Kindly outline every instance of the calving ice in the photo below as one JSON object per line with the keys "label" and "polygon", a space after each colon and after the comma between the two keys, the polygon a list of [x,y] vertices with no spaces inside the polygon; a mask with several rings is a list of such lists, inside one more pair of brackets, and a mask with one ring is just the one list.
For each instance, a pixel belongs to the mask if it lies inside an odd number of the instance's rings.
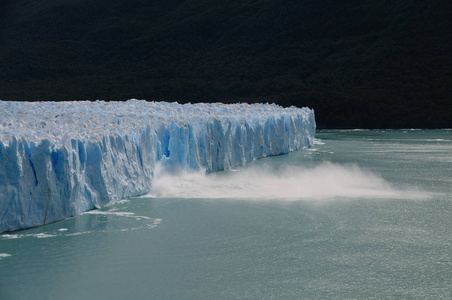
{"label": "calving ice", "polygon": [[258,158],[285,153],[312,145],[315,134],[314,112],[307,108],[285,108],[272,104],[184,104],[130,100],[126,102],[41,102],[33,103],[0,101],[0,213],[0,232],[9,231],[41,225],[76,215],[88,210],[104,206],[124,198],[146,194],[150,191],[157,164],[162,165],[165,169],[217,171],[240,165]]}

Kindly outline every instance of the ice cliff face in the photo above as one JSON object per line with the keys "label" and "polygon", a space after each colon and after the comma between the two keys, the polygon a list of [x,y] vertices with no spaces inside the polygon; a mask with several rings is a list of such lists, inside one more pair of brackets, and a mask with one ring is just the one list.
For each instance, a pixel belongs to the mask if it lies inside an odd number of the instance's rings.
{"label": "ice cliff face", "polygon": [[315,133],[314,111],[304,108],[285,108],[272,104],[231,104],[185,104],[130,100],[126,102],[67,102],[53,103],[47,102],[33,103],[0,101],[0,232],[9,231],[41,225],[76,215],[88,210],[101,207],[127,197],[142,195],[149,192],[157,162],[169,169],[204,170],[208,172],[221,170],[243,164],[258,158],[286,153],[312,144]]}

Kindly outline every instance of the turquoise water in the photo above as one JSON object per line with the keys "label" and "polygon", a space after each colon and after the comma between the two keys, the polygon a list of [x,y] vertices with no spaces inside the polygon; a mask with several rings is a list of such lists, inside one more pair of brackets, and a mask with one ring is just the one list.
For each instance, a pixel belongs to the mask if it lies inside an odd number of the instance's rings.
{"label": "turquoise water", "polygon": [[147,197],[128,199],[106,208],[42,227],[0,235],[0,300],[17,299],[339,299],[354,298],[451,299],[452,293],[452,130],[409,131],[319,131],[314,148],[281,156],[258,160],[241,168],[209,175],[193,174],[161,175],[152,194]]}

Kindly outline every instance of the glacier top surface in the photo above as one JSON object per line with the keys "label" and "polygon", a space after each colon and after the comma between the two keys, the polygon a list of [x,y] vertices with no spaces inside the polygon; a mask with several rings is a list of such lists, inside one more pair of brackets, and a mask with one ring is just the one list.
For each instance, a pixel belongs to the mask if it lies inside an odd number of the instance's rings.
{"label": "glacier top surface", "polygon": [[284,108],[275,104],[248,104],[244,103],[232,104],[213,103],[183,104],[164,102],[149,102],[142,100],[133,99],[123,102],[85,101],[51,102],[22,102],[0,101],[0,142],[8,145],[13,136],[19,139],[24,139],[29,142],[37,142],[46,139],[57,145],[73,138],[85,141],[90,140],[98,140],[107,135],[123,135],[148,126],[156,127],[160,125],[166,125],[180,122],[189,124],[194,127],[211,118],[224,122],[230,120],[253,122],[265,122],[270,116],[289,115],[306,115],[308,109],[294,107]]}

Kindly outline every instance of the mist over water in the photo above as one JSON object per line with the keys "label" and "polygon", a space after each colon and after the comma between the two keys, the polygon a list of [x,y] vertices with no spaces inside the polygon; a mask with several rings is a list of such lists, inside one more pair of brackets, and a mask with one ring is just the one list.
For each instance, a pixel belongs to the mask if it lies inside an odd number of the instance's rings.
{"label": "mist over water", "polygon": [[162,198],[188,198],[268,200],[288,201],[303,200],[323,200],[339,198],[397,198],[406,197],[419,199],[428,197],[427,193],[414,188],[402,190],[392,186],[385,180],[370,171],[364,170],[356,165],[344,165],[328,162],[324,162],[314,166],[307,167],[286,165],[276,169],[265,165],[251,165],[244,168],[209,174],[181,171],[176,173],[158,172],[153,182],[153,189],[148,196]]}

